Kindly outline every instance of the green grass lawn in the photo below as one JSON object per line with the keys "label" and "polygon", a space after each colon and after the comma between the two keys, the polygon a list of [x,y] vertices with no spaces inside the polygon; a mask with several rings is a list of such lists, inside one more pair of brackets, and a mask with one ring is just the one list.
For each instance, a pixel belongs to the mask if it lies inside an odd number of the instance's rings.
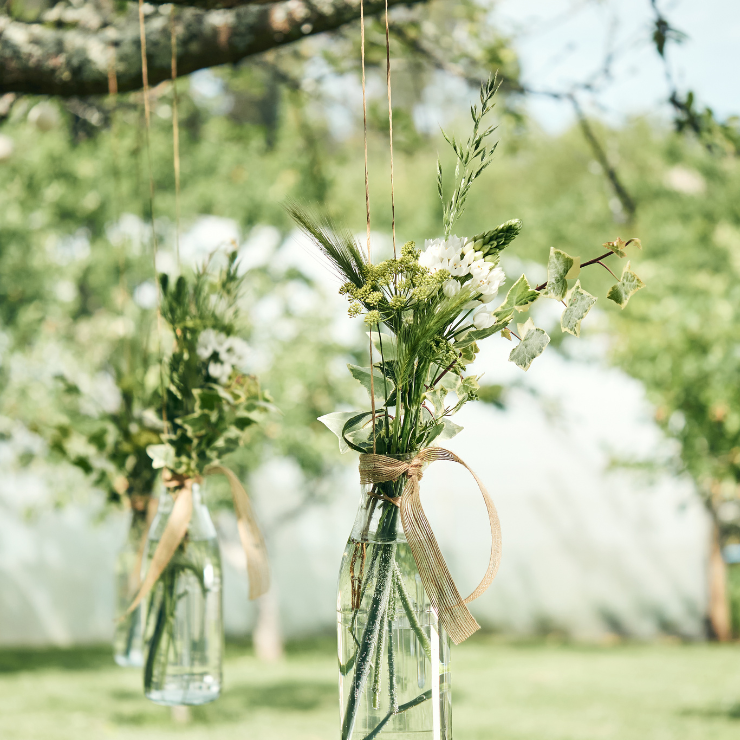
{"label": "green grass lawn", "polygon": [[[589,647],[543,642],[515,642],[485,635],[473,638],[453,651],[454,732],[456,740],[738,740],[740,736],[740,646],[660,644]],[[96,740],[111,737],[127,740],[178,738],[185,740],[335,740],[338,736],[335,666],[331,639],[293,646],[284,662],[267,666],[257,661],[248,647],[229,644],[224,669],[226,687],[220,701],[193,709],[188,723],[174,723],[168,709],[150,704],[143,698],[139,671],[114,666],[108,648],[0,651],[0,739],[5,740]]]}

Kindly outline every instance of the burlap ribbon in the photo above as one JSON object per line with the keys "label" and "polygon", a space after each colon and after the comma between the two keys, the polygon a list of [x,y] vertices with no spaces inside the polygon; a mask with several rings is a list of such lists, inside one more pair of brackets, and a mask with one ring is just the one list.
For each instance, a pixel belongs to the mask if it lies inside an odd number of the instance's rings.
{"label": "burlap ribbon", "polygon": [[[460,644],[481,627],[466,607],[469,603],[483,594],[491,584],[499,567],[501,552],[501,535],[500,524],[494,504],[480,479],[460,458],[450,451],[436,447],[429,447],[422,450],[410,461],[404,461],[378,454],[360,454],[360,478],[362,484],[367,485],[398,480],[401,476],[406,475],[408,480],[400,497],[378,496],[399,507],[403,530],[415,561],[425,590],[440,622],[455,643]],[[439,460],[456,462],[466,468],[476,481],[486,505],[492,538],[491,552],[487,570],[480,583],[470,596],[462,598],[454,582],[440,550],[430,524],[423,510],[420,497],[420,483],[423,465]]]}
{"label": "burlap ribbon", "polygon": [[[237,520],[240,539],[247,559],[247,568],[249,580],[250,599],[256,599],[268,590],[270,579],[266,548],[264,540],[256,521],[250,500],[244,488],[236,475],[226,467],[215,465],[205,469],[204,476],[225,475],[229,482]],[[165,477],[164,486],[178,489],[173,507],[164,530],[155,550],[145,578],[127,612],[131,613],[149,593],[167,566],[187,532],[193,509],[192,487],[194,483],[200,483],[202,479],[184,478],[180,476]]]}

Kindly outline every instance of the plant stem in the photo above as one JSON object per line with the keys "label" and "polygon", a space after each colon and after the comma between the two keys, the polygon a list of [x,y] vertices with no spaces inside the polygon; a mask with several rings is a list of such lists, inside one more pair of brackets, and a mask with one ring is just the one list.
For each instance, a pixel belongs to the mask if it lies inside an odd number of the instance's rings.
{"label": "plant stem", "polygon": [[372,740],[377,737],[385,725],[395,714],[399,714],[410,709],[415,707],[432,698],[432,690],[430,689],[408,702],[398,707],[396,712],[390,711],[381,721],[363,740]]}
{"label": "plant stem", "polygon": [[400,571],[396,563],[394,565],[393,580],[398,589],[402,605],[410,624],[430,662],[432,664],[431,649],[431,644],[416,616],[408,594],[405,589]]}
{"label": "plant stem", "polygon": [[384,621],[392,580],[393,567],[395,563],[395,542],[379,546],[380,551],[377,580],[375,588],[375,593],[368,611],[367,622],[357,656],[356,667],[342,726],[342,740],[349,740],[353,733],[357,712],[359,707],[358,702],[365,688],[372,663],[373,654],[378,644],[379,633]]}

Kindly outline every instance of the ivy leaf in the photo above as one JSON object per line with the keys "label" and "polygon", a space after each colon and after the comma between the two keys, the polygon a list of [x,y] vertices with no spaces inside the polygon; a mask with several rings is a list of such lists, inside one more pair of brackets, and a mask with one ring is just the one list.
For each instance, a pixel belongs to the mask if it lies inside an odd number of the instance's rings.
{"label": "ivy leaf", "polygon": [[621,258],[626,257],[626,250],[627,243],[618,236],[617,239],[613,241],[604,243],[602,246],[610,250],[615,254]]}
{"label": "ivy leaf", "polygon": [[493,312],[497,319],[503,320],[505,315],[512,315],[514,311],[522,311],[539,297],[539,293],[531,288],[525,276],[523,274],[508,291],[505,301]]}
{"label": "ivy leaf", "polygon": [[548,265],[548,280],[544,292],[545,296],[558,300],[563,300],[567,292],[567,277],[576,263],[575,259],[563,251],[551,247]]}
{"label": "ivy leaf", "polygon": [[440,387],[430,390],[425,393],[426,398],[430,401],[435,412],[435,416],[440,416],[444,410],[444,403],[448,390],[444,387]]}
{"label": "ivy leaf", "polygon": [[343,437],[343,430],[348,421],[363,413],[362,412],[352,411],[347,412],[336,412],[328,414],[317,419],[326,426],[330,431],[336,435],[339,441],[339,448],[341,453],[348,451],[349,447]]}
{"label": "ivy leaf", "polygon": [[437,438],[442,441],[451,439],[464,430],[462,426],[456,424],[446,417],[443,421],[444,428]]}
{"label": "ivy leaf", "polygon": [[582,289],[580,281],[576,281],[575,285],[568,295],[567,306],[561,317],[561,330],[579,338],[581,321],[583,320],[597,300],[594,296]]}
{"label": "ivy leaf", "polygon": [[621,280],[611,288],[607,294],[607,298],[613,301],[622,308],[626,306],[631,296],[636,292],[646,286],[635,273],[630,270],[630,263],[628,262],[623,271]]}
{"label": "ivy leaf", "polygon": [[[379,368],[373,367],[373,381],[372,385],[374,390],[375,403],[382,406],[386,404],[386,389],[389,396],[395,390],[395,386],[392,380],[384,376],[382,372]],[[353,377],[366,389],[369,396],[371,392],[371,381],[370,368],[360,367],[352,364],[348,364],[348,368]]]}
{"label": "ivy leaf", "polygon": [[550,340],[546,332],[539,328],[529,328],[518,345],[512,351],[509,356],[509,360],[515,363],[522,369],[526,371],[530,366],[533,360],[543,352]]}
{"label": "ivy leaf", "polygon": [[147,446],[146,450],[148,455],[152,460],[152,465],[153,469],[170,468],[174,467],[175,459],[175,451],[169,444],[156,444]]}
{"label": "ivy leaf", "polygon": [[471,344],[491,336],[505,328],[509,323],[513,315],[513,310],[508,313],[500,316],[496,312],[497,320],[492,326],[485,329],[475,330],[471,330],[462,335],[455,343],[455,348],[461,350]]}

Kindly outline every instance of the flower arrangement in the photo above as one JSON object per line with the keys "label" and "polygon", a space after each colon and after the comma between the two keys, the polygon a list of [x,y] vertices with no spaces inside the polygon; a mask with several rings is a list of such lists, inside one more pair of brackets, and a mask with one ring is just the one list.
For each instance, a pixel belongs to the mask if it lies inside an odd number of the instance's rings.
{"label": "flower arrangement", "polygon": [[[520,233],[523,222],[514,218],[491,230],[467,238],[449,235],[455,222],[462,212],[471,186],[489,164],[496,147],[486,143],[494,128],[481,129],[483,118],[492,110],[497,80],[490,79],[480,87],[480,106],[472,106],[473,133],[464,145],[452,137],[445,137],[456,154],[455,186],[449,201],[445,201],[441,164],[437,166],[438,191],[443,204],[444,237],[426,241],[423,252],[411,241],[402,246],[401,256],[372,265],[350,233],[325,217],[317,219],[297,205],[289,205],[290,214],[326,257],[344,284],[339,291],[349,299],[349,316],[363,316],[379,358],[372,368],[349,367],[352,375],[370,391],[376,412],[371,424],[372,411],[340,412],[320,419],[340,438],[340,448],[394,454],[413,452],[440,439],[448,439],[462,429],[449,420],[468,401],[477,400],[478,377],[464,374],[479,352],[478,342],[496,334],[517,342],[508,359],[526,371],[551,340],[543,329],[535,327],[532,318],[514,328],[515,319],[543,296],[565,303],[560,329],[579,337],[581,323],[598,299],[583,288],[578,275],[582,267],[602,263],[607,256],[624,257],[629,244],[641,247],[638,239],[605,242],[606,253],[585,262],[555,247],[550,250],[547,282],[533,287],[524,274],[518,277],[498,306],[494,301],[507,278],[500,264],[502,254]],[[620,279],[606,295],[624,309],[631,295],[644,285],[627,263]],[[452,394],[455,403],[446,403]]]}
{"label": "flower arrangement", "polygon": [[153,523],[149,544],[149,563],[144,583],[129,608],[129,612],[151,593],[146,610],[144,680],[145,694],[154,701],[167,704],[197,704],[216,699],[220,691],[222,629],[221,620],[221,572],[218,545],[208,512],[200,500],[200,483],[203,476],[219,473],[229,479],[250,578],[250,596],[255,599],[267,589],[268,577],[264,542],[255,521],[247,494],[236,475],[221,464],[226,456],[246,442],[250,427],[262,421],[272,408],[257,379],[248,373],[250,349],[238,335],[239,308],[238,301],[243,279],[238,273],[237,253],[232,251],[221,269],[212,271],[212,257],[191,277],[179,276],[172,286],[166,273],[160,276],[161,314],[172,334],[172,350],[162,365],[162,442],[147,448],[154,468],[163,470],[164,485],[171,495],[163,497],[159,518]]}
{"label": "flower arrangement", "polygon": [[[493,542],[488,573],[474,593],[464,602],[455,588],[419,502],[419,481],[424,464],[443,459],[465,464],[453,454],[432,445],[462,431],[451,419],[467,402],[478,399],[478,377],[466,371],[479,352],[479,342],[496,334],[516,343],[508,358],[526,371],[547,346],[551,338],[529,318],[514,326],[517,318],[543,296],[564,303],[560,329],[579,337],[581,323],[598,299],[581,287],[579,269],[602,262],[612,254],[623,258],[630,243],[640,247],[639,239],[607,241],[605,253],[584,262],[557,248],[550,249],[546,283],[532,286],[524,274],[513,283],[500,303],[495,300],[507,278],[500,264],[502,254],[520,233],[523,224],[516,219],[469,238],[450,234],[473,184],[491,162],[496,146],[488,143],[494,127],[483,128],[483,119],[490,113],[497,88],[495,78],[481,85],[480,104],[472,107],[473,132],[464,144],[445,135],[457,158],[452,196],[445,199],[441,164],[437,165],[437,186],[443,209],[444,237],[426,241],[423,252],[408,241],[398,256],[373,265],[351,234],[325,217],[316,218],[295,204],[288,207],[293,218],[324,255],[342,282],[340,293],[349,300],[349,316],[363,316],[371,342],[371,367],[348,366],[351,373],[370,394],[370,409],[328,414],[319,419],[339,438],[340,449],[359,451],[361,480],[368,488],[340,569],[339,655],[342,702],[342,740],[349,740],[359,725],[366,740],[388,731],[397,737],[434,730],[434,737],[448,738],[449,693],[446,687],[445,629],[458,643],[479,627],[464,604],[483,593],[496,573],[500,546],[497,515],[481,482],[476,478],[488,508]],[[627,265],[606,297],[623,307],[643,284]],[[413,668],[414,678],[400,676],[398,665],[415,664],[415,656],[430,663],[417,675],[431,675],[432,689],[402,698],[401,689],[416,684],[417,667]],[[429,626],[430,612],[439,616],[440,647],[434,648],[437,627]],[[416,648],[408,648],[405,630],[413,632]],[[422,714],[433,697],[436,707]],[[418,593],[419,575],[426,593]],[[408,594],[417,588],[415,605]],[[401,522],[405,537],[396,536]]]}
{"label": "flower arrangement", "polygon": [[219,462],[246,441],[249,428],[263,420],[273,407],[254,376],[248,373],[250,349],[247,343],[236,334],[239,316],[238,300],[244,277],[238,275],[236,253],[230,252],[225,266],[213,275],[209,270],[210,260],[189,279],[180,275],[172,286],[167,274],[160,275],[161,313],[173,335],[173,348],[166,365],[163,414],[164,431],[161,444],[149,446],[153,467],[185,479],[202,476],[206,468]]}

